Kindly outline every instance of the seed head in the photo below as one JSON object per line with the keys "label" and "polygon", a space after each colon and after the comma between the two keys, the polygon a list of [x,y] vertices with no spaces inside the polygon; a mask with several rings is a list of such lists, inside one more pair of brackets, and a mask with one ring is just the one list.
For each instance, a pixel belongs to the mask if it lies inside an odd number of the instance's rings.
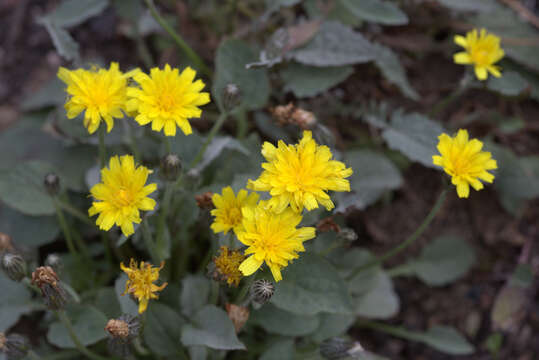
{"label": "seed head", "polygon": [[345,228],[341,230],[338,235],[338,238],[350,243],[355,241],[358,239],[358,235],[353,229],[349,228]]}
{"label": "seed head", "polygon": [[52,196],[58,194],[60,187],[60,181],[59,177],[55,174],[53,173],[49,173],[45,175],[44,180],[44,185],[47,192]]}
{"label": "seed head", "polygon": [[275,292],[275,288],[272,282],[264,279],[260,279],[255,281],[252,285],[250,289],[252,299],[257,305],[262,305],[268,302]]}
{"label": "seed head", "polygon": [[182,166],[181,160],[177,154],[170,153],[166,155],[161,159],[161,173],[164,179],[170,181],[175,181],[180,173]]}
{"label": "seed head", "polygon": [[8,360],[18,360],[24,358],[27,354],[29,350],[29,344],[27,340],[23,336],[16,334],[12,334],[7,336],[3,333],[0,333],[0,353],[5,354]]}
{"label": "seed head", "polygon": [[48,266],[52,268],[57,274],[61,272],[63,268],[63,264],[62,260],[59,255],[55,253],[50,253],[47,257],[44,262],[45,266]]}
{"label": "seed head", "polygon": [[140,327],[139,318],[124,313],[119,319],[110,319],[105,328],[109,335],[108,346],[110,353],[121,358],[126,358],[130,356],[131,352],[130,347],[131,341],[139,335]]}
{"label": "seed head", "polygon": [[330,360],[338,360],[347,358],[353,354],[363,350],[358,342],[354,342],[346,339],[336,337],[325,340],[320,346],[320,353],[323,358]]}
{"label": "seed head", "polygon": [[242,98],[242,94],[240,88],[235,83],[227,84],[223,90],[222,99],[223,97],[223,105],[226,111],[231,111],[241,103]]}
{"label": "seed head", "polygon": [[52,267],[48,266],[41,267],[38,267],[32,274],[32,283],[40,288],[46,304],[51,310],[55,310],[62,309],[68,301],[69,298],[66,292],[63,288],[59,279]]}
{"label": "seed head", "polygon": [[21,255],[10,252],[4,252],[1,257],[0,262],[1,267],[4,272],[11,280],[19,282],[26,276],[27,270],[26,262]]}

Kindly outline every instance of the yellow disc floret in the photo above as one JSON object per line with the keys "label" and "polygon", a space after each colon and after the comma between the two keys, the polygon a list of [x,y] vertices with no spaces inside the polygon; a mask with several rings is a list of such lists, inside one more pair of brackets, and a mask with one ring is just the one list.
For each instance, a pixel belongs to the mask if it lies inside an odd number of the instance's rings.
{"label": "yellow disc floret", "polygon": [[238,193],[236,197],[234,192],[230,186],[227,187],[223,188],[222,195],[218,194],[214,194],[212,197],[212,201],[215,206],[211,213],[215,218],[210,228],[216,233],[221,232],[227,234],[230,229],[233,229],[235,233],[242,228],[242,220],[243,218],[241,209],[245,206],[255,206],[260,195],[253,193],[249,194],[246,190],[242,189]]}
{"label": "yellow disc floret", "polygon": [[305,250],[303,242],[315,237],[315,227],[296,228],[303,218],[299,213],[294,211],[289,207],[277,215],[262,202],[255,207],[250,206],[242,208],[244,230],[237,232],[238,240],[246,245],[245,255],[253,254],[241,263],[239,269],[246,276],[253,274],[264,262],[268,265],[276,282],[282,280],[281,269],[287,266],[289,261],[299,257],[297,253]]}
{"label": "yellow disc floret", "polygon": [[150,263],[141,262],[139,268],[135,259],[131,259],[130,262],[129,267],[124,266],[122,262],[120,265],[121,269],[128,275],[128,279],[126,282],[125,292],[121,295],[129,294],[136,298],[139,303],[139,313],[143,313],[147,308],[149,300],[158,298],[156,292],[163,290],[167,286],[167,282],[159,286],[153,283],[159,279],[159,271],[164,267],[164,262],[160,263],[160,267],[153,267]]}
{"label": "yellow disc floret", "polygon": [[98,128],[102,120],[106,122],[108,133],[113,128],[114,122],[113,118],[123,118],[127,99],[127,86],[128,80],[137,70],[124,74],[119,69],[118,63],[112,62],[108,70],[102,68],[87,70],[81,69],[71,70],[61,67],[58,72],[58,76],[67,86],[66,91],[69,96],[65,106],[67,113],[67,117],[70,119],[74,118],[84,111],[84,125],[90,134],[94,133]]}
{"label": "yellow disc floret", "polygon": [[120,157],[115,156],[110,159],[109,168],[104,167],[101,171],[101,183],[94,185],[90,191],[95,200],[88,211],[90,216],[99,214],[96,223],[101,230],[108,230],[114,225],[120,226],[124,235],[128,236],[134,233],[134,228],[133,223],[140,223],[141,219],[139,214],[139,210],[149,211],[154,209],[156,202],[152,198],[146,197],[157,189],[157,185],[154,183],[146,185],[147,177],[152,171],[143,166],[135,167],[133,156],[125,155]]}
{"label": "yellow disc floret", "polygon": [[300,144],[286,145],[283,141],[279,141],[278,148],[267,142],[263,143],[262,154],[268,162],[262,164],[264,171],[256,181],[249,180],[248,188],[258,191],[269,191],[272,197],[268,204],[276,213],[283,212],[289,204],[295,212],[301,212],[304,208],[311,210],[318,208],[319,204],[330,210],[335,206],[327,193],[328,190],[337,191],[350,191],[349,181],[345,179],[354,173],[351,168],[347,168],[343,162],[332,160],[332,154],[328,146],[320,146],[313,140],[311,131],[304,131]]}
{"label": "yellow disc floret", "polygon": [[460,129],[455,137],[451,137],[444,133],[439,136],[439,142],[437,148],[441,156],[437,155],[433,156],[433,164],[443,167],[444,171],[452,177],[452,184],[456,186],[458,196],[466,199],[469,195],[469,188],[470,184],[476,190],[481,190],[483,187],[481,180],[492,183],[495,177],[487,171],[497,169],[497,161],[491,158],[491,153],[482,151],[483,143],[476,139],[469,140],[468,131]]}
{"label": "yellow disc floret", "polygon": [[489,72],[496,77],[501,77],[500,67],[493,65],[504,57],[504,52],[500,45],[500,38],[492,34],[488,34],[484,28],[478,32],[476,28],[466,34],[466,37],[459,35],[455,36],[454,40],[457,45],[462,46],[465,50],[454,55],[454,62],[458,64],[473,64],[476,76],[479,80],[486,80]]}
{"label": "yellow disc floret", "polygon": [[152,122],[152,130],[157,131],[164,130],[165,136],[176,136],[176,125],[187,135],[191,134],[192,130],[188,119],[201,117],[202,110],[198,107],[210,102],[209,93],[200,91],[206,86],[201,80],[193,81],[197,73],[189,66],[180,73],[177,68],[172,69],[168,64],[162,69],[152,68],[149,75],[139,72],[133,76],[139,87],[130,87],[127,92],[129,99],[127,103],[127,111],[137,114],[135,119],[141,126]]}
{"label": "yellow disc floret", "polygon": [[242,272],[239,269],[240,264],[245,260],[245,256],[239,251],[235,250],[229,250],[229,248],[225,246],[221,246],[219,256],[213,258],[213,261],[216,267],[217,274],[219,278],[225,280],[231,286],[238,286],[240,281],[243,276]]}

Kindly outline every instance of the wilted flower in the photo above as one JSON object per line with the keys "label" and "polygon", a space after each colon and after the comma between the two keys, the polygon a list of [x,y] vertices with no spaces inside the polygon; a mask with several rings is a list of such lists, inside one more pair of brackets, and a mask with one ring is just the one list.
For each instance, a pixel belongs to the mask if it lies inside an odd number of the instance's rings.
{"label": "wilted flower", "polygon": [[112,62],[108,70],[93,68],[90,70],[79,69],[71,70],[61,67],[58,72],[58,76],[67,86],[66,90],[70,97],[64,106],[67,111],[67,117],[70,119],[74,118],[85,110],[84,125],[90,134],[94,133],[98,128],[102,120],[106,122],[107,126],[107,132],[112,130],[114,123],[114,118],[123,118],[127,99],[127,94],[126,92],[128,80],[131,76],[140,70],[135,70],[125,74],[120,71],[118,63]]}
{"label": "wilted flower", "polygon": [[161,160],[161,173],[164,179],[170,181],[175,181],[180,173],[182,166],[181,161],[178,155],[174,154],[166,154]]}
{"label": "wilted flower", "polygon": [[476,76],[479,80],[486,80],[489,72],[496,77],[501,77],[500,67],[493,65],[504,57],[504,52],[500,45],[500,38],[492,34],[488,34],[485,29],[481,29],[479,34],[477,28],[466,34],[466,37],[460,35],[456,35],[454,40],[457,45],[462,46],[465,50],[454,55],[454,62],[458,64],[473,64]]}
{"label": "wilted flower", "polygon": [[444,171],[452,177],[452,184],[456,186],[459,198],[467,198],[469,195],[469,188],[470,184],[477,192],[483,188],[482,180],[492,184],[495,176],[487,172],[490,170],[497,169],[497,161],[491,158],[491,153],[482,151],[483,143],[476,139],[469,140],[468,131],[460,129],[455,137],[451,137],[444,133],[439,136],[439,142],[437,148],[441,155],[433,155],[433,164],[443,167]]}
{"label": "wilted flower", "polygon": [[250,290],[251,297],[254,302],[260,305],[262,305],[269,301],[275,292],[275,288],[272,282],[264,279],[257,280],[251,285]]}
{"label": "wilted flower", "polygon": [[159,271],[164,267],[164,262],[160,263],[160,267],[153,267],[150,263],[141,262],[139,268],[135,259],[131,259],[130,262],[129,267],[124,266],[122,262],[120,265],[121,269],[128,275],[128,281],[127,279],[124,295],[128,293],[137,299],[139,303],[139,313],[143,313],[147,309],[148,303],[150,299],[157,299],[158,297],[156,293],[163,290],[167,286],[167,282],[159,286],[153,283],[159,279]]}
{"label": "wilted flower", "polygon": [[214,205],[212,200],[213,194],[213,193],[209,191],[204,193],[203,194],[195,195],[195,200],[197,204],[197,206],[201,209],[205,209],[209,210],[214,208]]}
{"label": "wilted flower", "polygon": [[0,333],[0,353],[5,354],[8,360],[18,360],[24,358],[27,354],[30,348],[30,344],[28,342],[23,336],[16,334],[12,334],[7,336],[3,333]]}
{"label": "wilted flower", "polygon": [[253,274],[265,261],[270,269],[275,280],[281,281],[281,268],[287,266],[289,261],[299,257],[297,252],[305,251],[303,242],[315,237],[315,227],[309,227],[295,228],[303,220],[301,215],[289,208],[277,214],[268,208],[265,203],[261,202],[256,207],[247,206],[242,209],[244,229],[236,233],[238,240],[247,246],[246,255],[253,254],[241,263],[239,270],[246,276]]}
{"label": "wilted flower", "polygon": [[58,194],[60,187],[60,179],[57,174],[51,173],[49,173],[45,175],[44,180],[44,185],[47,192],[52,196]]}
{"label": "wilted flower", "polygon": [[236,333],[239,333],[242,328],[249,318],[250,312],[248,307],[239,306],[234,304],[227,303],[225,307],[228,315],[232,322],[234,326]]}
{"label": "wilted flower", "polygon": [[296,107],[291,103],[285,105],[280,105],[270,109],[271,113],[276,120],[281,125],[291,124],[296,125],[305,130],[314,128],[317,123],[316,117],[313,113],[298,107]]}
{"label": "wilted flower", "polygon": [[32,274],[32,283],[40,289],[44,298],[46,304],[50,309],[55,310],[62,309],[68,301],[68,296],[62,286],[58,276],[50,266],[44,266],[42,267],[38,267]]}
{"label": "wilted flower", "polygon": [[333,231],[337,233],[341,231],[340,227],[334,220],[332,215],[328,217],[320,220],[316,226],[317,231],[322,232],[326,232]]}
{"label": "wilted flower", "polygon": [[279,213],[285,210],[289,204],[295,212],[300,212],[305,208],[310,211],[318,207],[320,203],[328,210],[334,209],[334,204],[327,193],[328,190],[339,191],[350,191],[349,181],[345,179],[354,173],[351,168],[346,168],[345,164],[339,161],[331,160],[332,154],[328,146],[320,146],[313,140],[311,131],[304,131],[302,140],[297,145],[286,145],[283,141],[279,141],[277,148],[268,142],[263,143],[262,154],[268,162],[262,164],[264,170],[257,180],[248,182],[248,188],[257,191],[269,191],[272,197],[268,204],[274,212]]}
{"label": "wilted flower", "polygon": [[10,252],[4,252],[1,256],[0,261],[0,265],[5,274],[12,280],[17,282],[22,280],[26,276],[27,272],[26,262],[21,255]]}
{"label": "wilted flower", "polygon": [[233,250],[229,250],[228,246],[221,246],[219,256],[212,258],[215,265],[216,278],[227,282],[228,285],[238,286],[240,281],[243,276],[242,272],[239,269],[240,264],[245,260],[245,256],[239,251]]}
{"label": "wilted flower", "polygon": [[102,182],[95,185],[90,189],[91,195],[98,201],[94,201],[88,212],[90,216],[99,214],[96,223],[101,230],[109,230],[115,225],[120,226],[124,235],[128,236],[134,233],[134,228],[133,223],[140,223],[141,219],[139,214],[139,210],[147,211],[155,209],[156,201],[147,196],[158,188],[155,182],[146,186],[147,177],[152,171],[143,166],[135,167],[134,158],[130,155],[125,155],[120,157],[114,156],[110,159],[109,168],[104,167],[101,171],[101,178]]}
{"label": "wilted flower", "polygon": [[221,232],[227,234],[230,229],[233,229],[235,233],[242,229],[242,207],[247,206],[255,206],[260,195],[253,193],[249,194],[245,189],[240,190],[236,196],[230,186],[223,188],[222,195],[213,193],[212,200],[215,207],[211,212],[215,219],[210,228],[216,233]]}
{"label": "wilted flower", "polygon": [[119,319],[111,319],[106,323],[105,330],[109,333],[108,347],[110,352],[114,355],[123,358],[128,358],[131,354],[130,347],[131,341],[139,335],[140,327],[140,323],[138,317],[135,317],[128,314],[123,314]]}
{"label": "wilted flower", "polygon": [[188,67],[180,73],[177,68],[172,69],[167,63],[163,70],[156,67],[150,70],[150,75],[140,72],[132,76],[140,87],[130,87],[127,92],[129,99],[127,103],[127,111],[139,113],[134,119],[142,126],[152,122],[152,130],[157,131],[164,130],[165,136],[176,136],[176,125],[187,135],[191,134],[192,130],[188,119],[201,117],[202,110],[198,107],[210,102],[209,93],[200,91],[206,86],[201,80],[194,81],[196,73],[192,68]]}

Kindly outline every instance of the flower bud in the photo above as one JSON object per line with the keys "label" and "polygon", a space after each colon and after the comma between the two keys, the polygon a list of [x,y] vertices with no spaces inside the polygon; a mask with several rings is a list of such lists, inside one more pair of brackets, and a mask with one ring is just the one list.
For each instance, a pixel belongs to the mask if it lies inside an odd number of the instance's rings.
{"label": "flower bud", "polygon": [[320,353],[323,358],[330,360],[337,360],[355,356],[359,353],[364,351],[359,342],[355,342],[345,339],[336,337],[325,340],[320,346]]}
{"label": "flower bud", "polygon": [[0,333],[0,353],[5,354],[8,360],[18,360],[24,358],[27,354],[30,347],[28,342],[23,336],[16,334],[6,336],[4,333]]}
{"label": "flower bud", "polygon": [[196,195],[195,196],[195,200],[199,208],[202,209],[210,210],[214,208],[214,205],[212,200],[213,194],[213,193],[209,191],[202,194]]}
{"label": "flower bud", "polygon": [[166,155],[161,159],[161,173],[164,179],[168,181],[175,181],[178,177],[182,168],[182,164],[179,156],[175,154],[170,153]]}
{"label": "flower bud", "polygon": [[52,196],[57,195],[59,191],[60,187],[60,180],[59,178],[56,174],[52,173],[48,173],[44,178],[44,185],[47,192]]}
{"label": "flower bud", "polygon": [[340,239],[350,243],[355,241],[358,239],[358,235],[357,234],[353,229],[349,228],[344,228],[338,233],[337,237]]}
{"label": "flower bud", "polygon": [[64,290],[58,277],[54,270],[49,266],[44,266],[42,267],[38,267],[32,274],[32,284],[36,285],[41,290],[45,303],[49,309],[54,310],[62,309],[68,301],[69,298],[65,290]]}
{"label": "flower bud", "polygon": [[260,279],[255,281],[252,285],[250,289],[252,299],[257,305],[262,305],[269,301],[273,295],[275,290],[273,283],[264,279]]}
{"label": "flower bud", "polygon": [[119,319],[110,319],[106,325],[105,330],[109,333],[108,347],[111,354],[121,358],[128,358],[131,354],[130,347],[131,341],[139,335],[140,327],[139,318],[124,313]]}
{"label": "flower bud", "polygon": [[241,103],[242,98],[242,94],[240,89],[235,83],[227,84],[223,90],[222,98],[223,100],[223,105],[226,111],[230,111],[236,107]]}
{"label": "flower bud", "polygon": [[63,264],[62,260],[59,255],[55,253],[50,253],[46,258],[44,263],[46,267],[47,266],[51,267],[57,274],[61,273],[61,272],[63,268]]}
{"label": "flower bud", "polygon": [[26,262],[21,255],[10,252],[6,252],[1,255],[0,263],[1,267],[4,272],[11,280],[19,282],[26,276],[27,269]]}

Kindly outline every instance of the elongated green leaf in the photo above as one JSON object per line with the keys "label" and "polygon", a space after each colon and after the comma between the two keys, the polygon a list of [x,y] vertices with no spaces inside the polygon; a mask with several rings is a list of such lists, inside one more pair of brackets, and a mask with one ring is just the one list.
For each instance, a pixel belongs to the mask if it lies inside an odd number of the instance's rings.
{"label": "elongated green leaf", "polygon": [[63,57],[69,61],[79,58],[79,45],[64,28],[60,27],[47,18],[43,18],[41,22],[47,30],[59,55]]}
{"label": "elongated green leaf", "polygon": [[25,98],[21,105],[21,109],[25,111],[29,111],[36,110],[46,107],[58,105],[62,104],[65,100],[66,95],[64,91],[65,85],[60,79],[55,76],[53,78],[44,84],[41,88],[25,97]]}
{"label": "elongated green leaf", "polygon": [[176,354],[181,350],[181,345],[179,341],[184,320],[172,308],[160,303],[156,302],[149,305],[146,316],[146,322],[144,334],[145,342],[152,351],[152,352],[161,356],[168,356]]}
{"label": "elongated green leaf", "polygon": [[319,325],[319,318],[316,316],[307,316],[294,314],[280,309],[271,304],[267,304],[259,310],[253,311],[250,316],[249,321],[250,323],[259,325],[267,331],[271,333],[287,336],[301,336],[309,334],[315,331]]}
{"label": "elongated green leaf", "polygon": [[5,276],[4,273],[0,272],[0,289],[3,289],[0,293],[0,331],[3,332],[7,330],[16,323],[21,315],[31,312],[36,307],[31,301],[31,292],[21,283],[13,281]]}
{"label": "elongated green leaf", "polygon": [[398,87],[402,92],[406,96],[413,100],[418,100],[419,96],[417,92],[412,87],[409,82],[404,69],[402,66],[400,61],[396,54],[389,48],[378,44],[373,44],[372,47],[376,55],[374,59],[374,62],[387,80]]}
{"label": "elongated green leaf", "polygon": [[400,10],[397,6],[390,2],[381,0],[340,0],[343,5],[353,14],[357,17],[363,20],[376,23],[380,23],[386,25],[404,25],[408,23],[408,18],[406,14]]}
{"label": "elongated green leaf", "polygon": [[287,66],[281,73],[281,77],[285,83],[285,90],[293,92],[298,98],[311,97],[319,94],[340,83],[353,73],[353,67],[349,66],[320,68],[293,63]]}
{"label": "elongated green leaf", "polygon": [[290,339],[286,340],[279,341],[273,344],[264,352],[260,358],[260,360],[292,360],[294,357],[294,341]]}
{"label": "elongated green leaf", "polygon": [[180,296],[181,311],[186,317],[190,317],[207,304],[210,292],[211,283],[209,279],[200,275],[187,275],[182,281],[181,295]]}
{"label": "elongated green leaf", "polygon": [[494,10],[496,4],[494,0],[472,0],[474,1],[466,0],[436,0],[441,4],[451,9],[459,11],[477,11],[486,12]]}
{"label": "elongated green leaf", "polygon": [[62,27],[69,27],[80,24],[90,18],[102,12],[108,5],[108,0],[65,0],[61,2],[59,6],[46,16],[57,26]]}
{"label": "elongated green leaf", "polygon": [[124,313],[129,314],[133,316],[138,316],[138,306],[132,298],[128,294],[124,295],[126,288],[126,282],[128,278],[126,274],[122,274],[116,279],[115,284],[115,290],[116,296],[121,308],[123,314]]}
{"label": "elongated green leaf", "polygon": [[6,206],[0,206],[0,228],[4,233],[8,234],[14,239],[16,243],[34,247],[40,246],[52,242],[58,234],[59,228],[55,216],[29,216],[12,209]]}
{"label": "elongated green leaf", "polygon": [[309,336],[315,341],[321,342],[332,337],[342,336],[355,322],[355,318],[351,316],[347,315],[337,314],[327,314],[323,313],[318,315],[320,320],[320,324],[317,330]]}
{"label": "elongated green leaf", "polygon": [[[72,323],[73,329],[81,343],[86,346],[91,345],[105,338],[106,334],[104,328],[107,322],[107,317],[94,307],[86,305],[70,305],[66,310],[66,314]],[[62,322],[54,322],[49,328],[47,335],[47,340],[54,345],[63,348],[75,348],[76,346],[72,341],[68,331]]]}
{"label": "elongated green leaf", "polygon": [[487,83],[487,87],[491,90],[498,92],[503,95],[510,96],[517,96],[529,87],[528,83],[525,78],[518,73],[513,71],[504,71],[503,76],[498,78],[494,77],[490,77]]}

